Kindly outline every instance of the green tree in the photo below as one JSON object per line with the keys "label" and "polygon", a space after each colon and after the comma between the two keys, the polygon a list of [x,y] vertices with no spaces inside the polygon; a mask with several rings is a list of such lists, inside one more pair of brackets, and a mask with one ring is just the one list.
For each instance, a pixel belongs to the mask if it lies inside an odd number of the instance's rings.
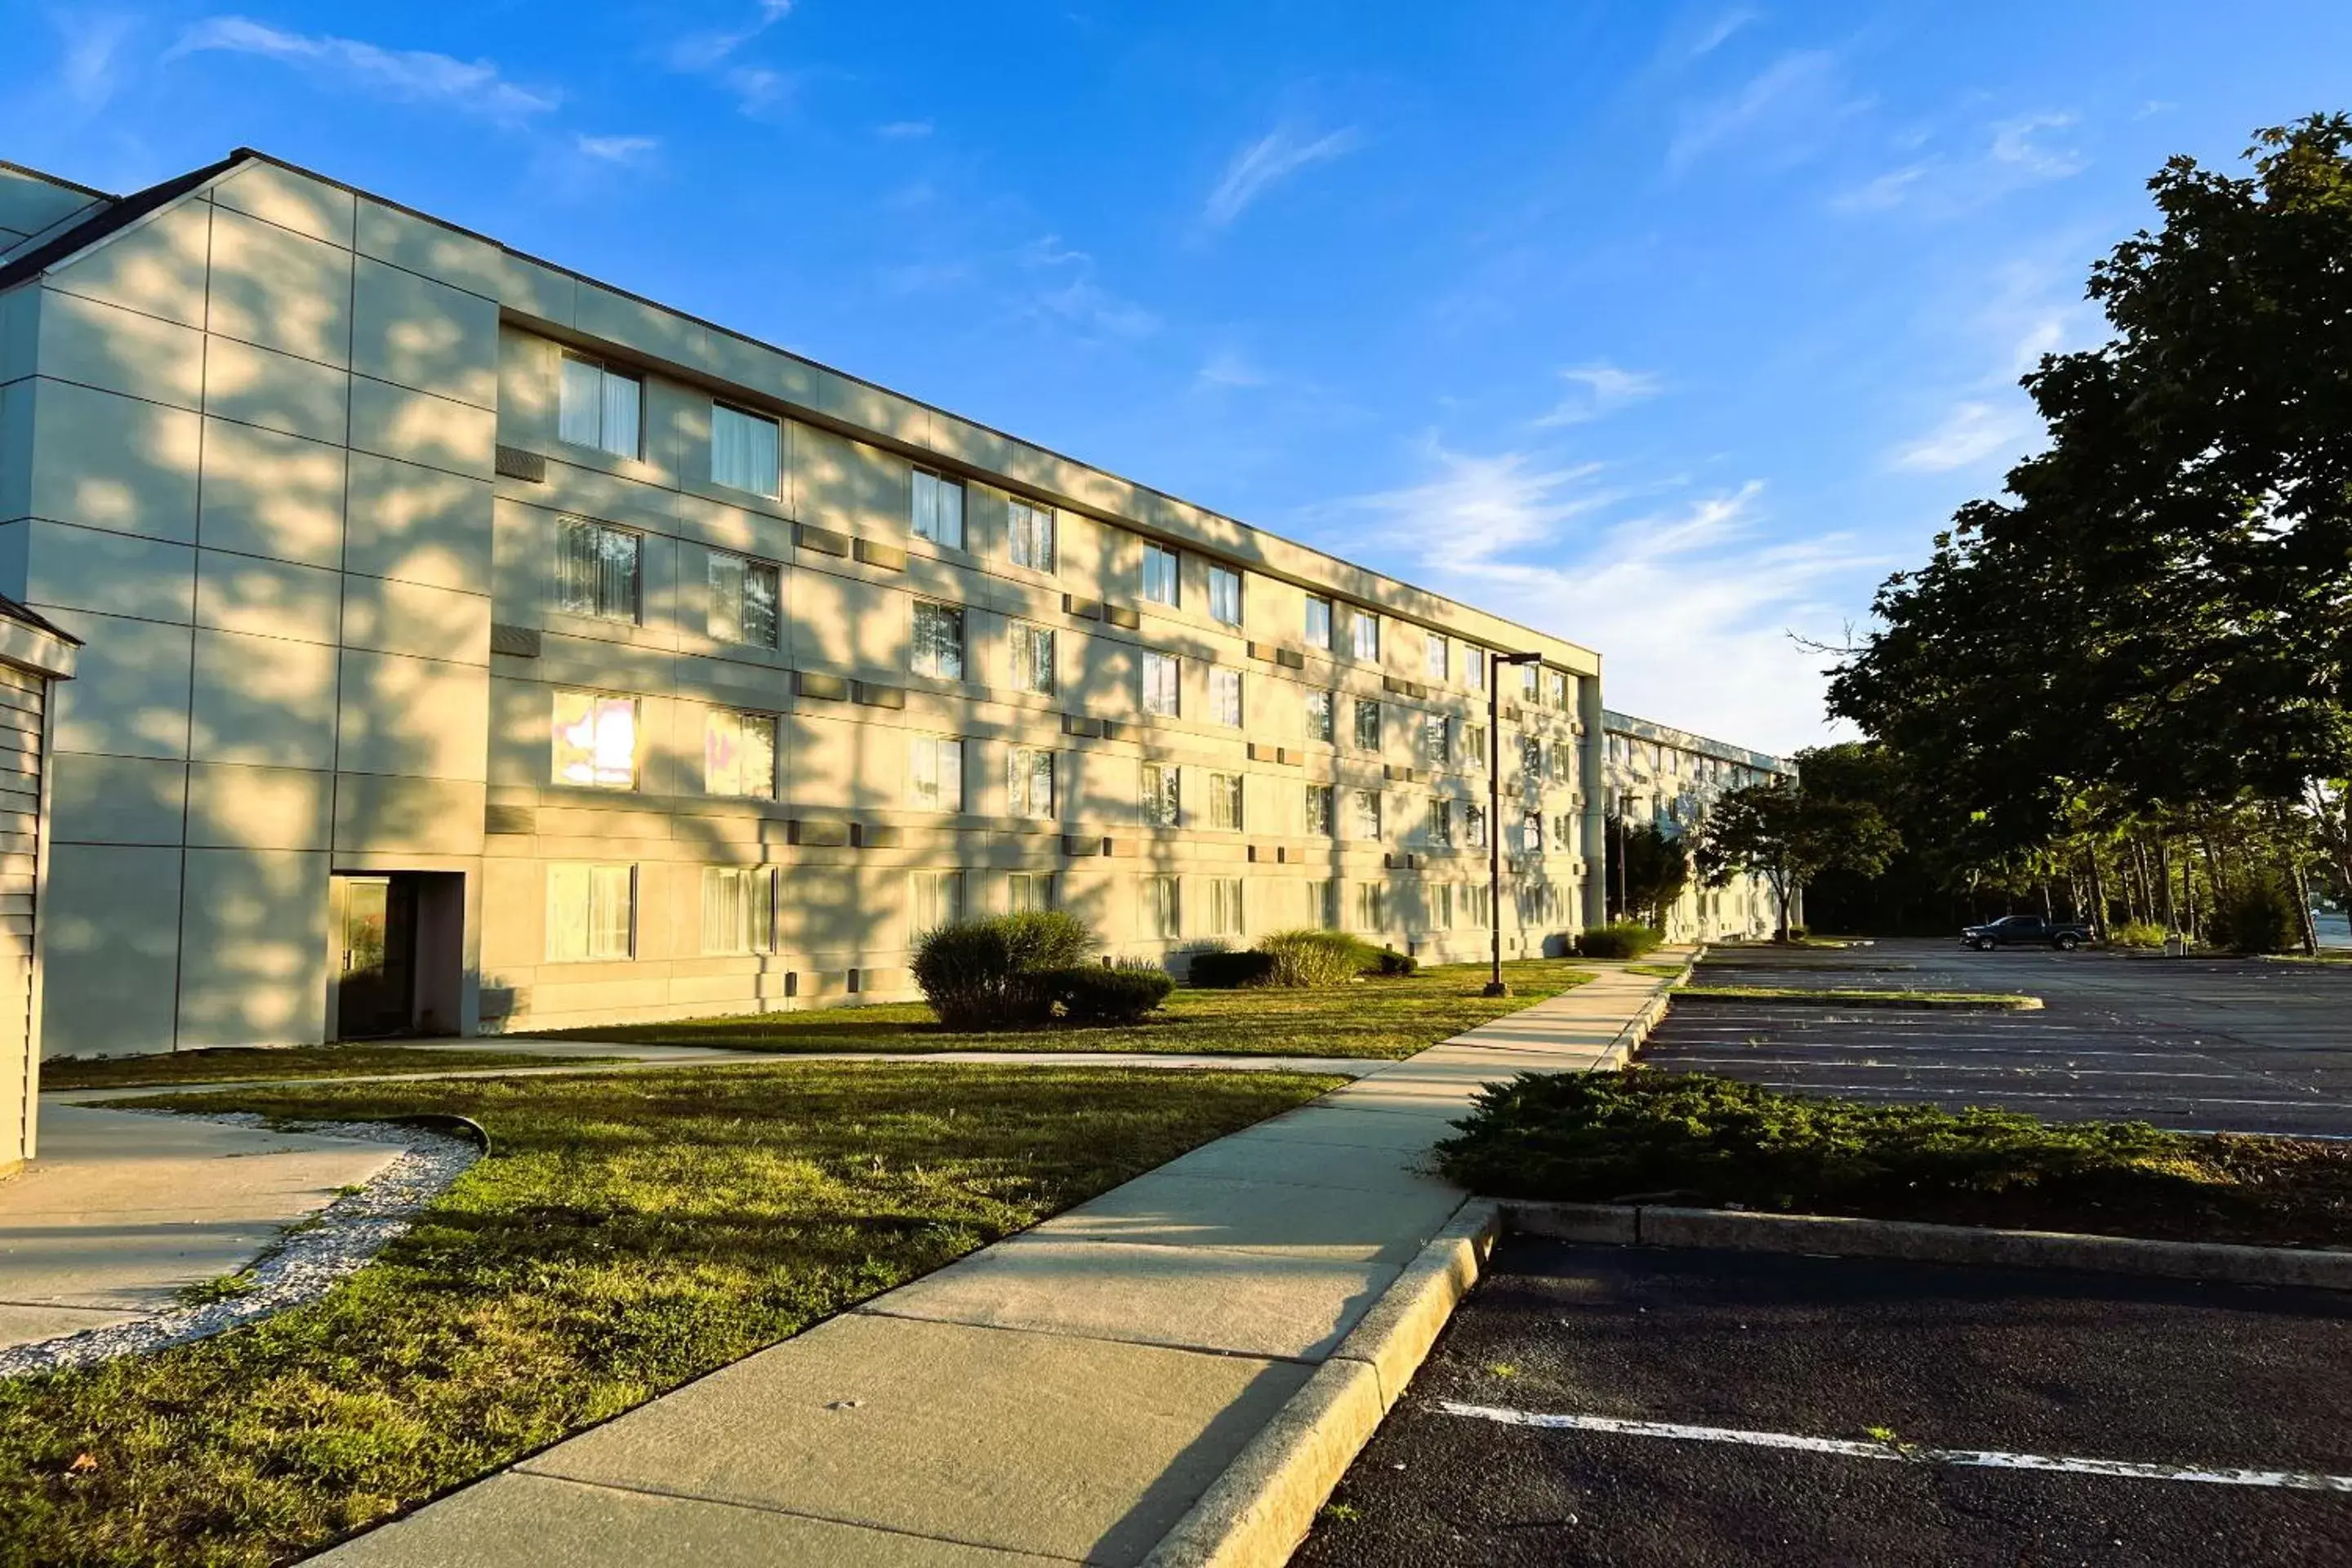
{"label": "green tree", "polygon": [[1771,889],[1778,913],[1778,939],[1789,941],[1792,903],[1807,883],[1823,871],[1838,868],[1870,876],[1881,871],[1901,847],[1900,837],[1874,804],[1809,789],[1801,780],[1784,775],[1727,794],[1715,803],[1700,829],[1695,855],[1699,872],[1710,886],[1720,886],[1741,874],[1760,876]]}
{"label": "green tree", "polygon": [[1614,815],[1608,818],[1608,841],[1618,858],[1611,889],[1621,896],[1623,915],[1663,931],[1666,910],[1677,902],[1689,883],[1692,869],[1688,847],[1681,836],[1668,833],[1655,823],[1628,824]]}

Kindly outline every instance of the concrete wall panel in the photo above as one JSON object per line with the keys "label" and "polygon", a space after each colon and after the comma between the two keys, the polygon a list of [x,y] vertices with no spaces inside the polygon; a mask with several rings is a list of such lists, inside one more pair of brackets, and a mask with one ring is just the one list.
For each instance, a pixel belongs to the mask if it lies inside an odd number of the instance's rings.
{"label": "concrete wall panel", "polygon": [[211,416],[340,444],[346,435],[351,377],[343,370],[222,336],[206,338],[204,410]]}
{"label": "concrete wall panel", "polygon": [[52,846],[44,921],[45,960],[44,1056],[159,1051],[169,1048],[173,1038],[180,910],[181,851],[176,847],[131,847],[58,842]]}
{"label": "concrete wall panel", "polygon": [[36,520],[24,523],[26,569],[18,596],[26,602],[171,623],[187,623],[193,609],[196,552],[184,544]]}
{"label": "concrete wall panel", "polygon": [[331,645],[337,640],[339,619],[339,574],[327,569],[208,549],[199,551],[195,619],[203,626],[256,635]]}
{"label": "concrete wall panel", "polygon": [[41,373],[55,379],[186,408],[200,407],[205,382],[205,343],[203,334],[186,326],[71,294],[43,289],[37,312],[37,350]]}
{"label": "concrete wall panel", "polygon": [[352,257],[348,250],[224,207],[214,217],[207,329],[211,332],[341,368],[349,368],[352,340]]}
{"label": "concrete wall panel", "polygon": [[176,760],[105,756],[67,752],[56,753],[50,760],[53,803],[52,842],[131,845],[175,845],[180,842],[186,804],[186,764]]}
{"label": "concrete wall panel", "polygon": [[485,409],[361,377],[353,382],[350,439],[353,448],[484,479],[492,478],[498,416]]}
{"label": "concrete wall panel", "polygon": [[343,773],[335,779],[334,842],[338,853],[404,853],[438,856],[478,856],[483,850],[486,790],[480,782]]}
{"label": "concrete wall panel", "polygon": [[332,775],[322,771],[198,762],[188,768],[186,842],[194,847],[323,850],[329,846]]}
{"label": "concrete wall panel", "polygon": [[343,641],[347,647],[445,659],[463,664],[488,665],[491,600],[480,594],[352,574],[344,577]]}
{"label": "concrete wall panel", "polygon": [[490,579],[494,490],[488,482],[363,453],[350,455],[349,514],[345,528],[345,564],[348,571],[447,588],[484,588]]}
{"label": "concrete wall panel", "polygon": [[427,392],[488,408],[496,408],[498,390],[498,308],[493,301],[375,261],[361,258],[355,284],[353,368],[363,374],[412,390]]}
{"label": "concrete wall panel", "polygon": [[188,745],[188,695],[193,655],[190,628],[66,610],[43,607],[62,628],[83,639],[75,679],[58,687],[55,743],[58,750],[159,758],[185,758]]}
{"label": "concrete wall panel", "polygon": [[218,205],[259,217],[276,225],[348,249],[352,244],[355,198],[351,191],[267,163],[252,162],[232,171],[212,187],[212,197]]}
{"label": "concrete wall panel", "polygon": [[194,328],[205,325],[207,258],[213,208],[208,201],[193,200],[158,211],[77,258],[47,272],[47,286]]}
{"label": "concrete wall panel", "polygon": [[190,849],[185,859],[177,1044],[181,1048],[264,1044],[317,1044],[324,1038],[328,952],[323,937],[328,906],[328,858],[320,852],[243,849]]}
{"label": "concrete wall panel", "polygon": [[487,769],[488,676],[485,668],[431,659],[350,649],[341,655],[341,695],[339,721],[339,764],[346,771],[483,782]]}
{"label": "concrete wall panel", "polygon": [[191,755],[194,760],[312,769],[333,767],[336,659],[333,647],[271,637],[200,628],[195,635],[195,673],[190,713]]}
{"label": "concrete wall panel", "polygon": [[340,446],[222,420],[210,420],[205,429],[201,541],[206,547],[331,568],[341,560],[346,472],[344,453]]}
{"label": "concrete wall panel", "polygon": [[498,247],[476,237],[462,234],[363,196],[357,205],[356,247],[359,253],[495,300],[499,297],[505,275]]}

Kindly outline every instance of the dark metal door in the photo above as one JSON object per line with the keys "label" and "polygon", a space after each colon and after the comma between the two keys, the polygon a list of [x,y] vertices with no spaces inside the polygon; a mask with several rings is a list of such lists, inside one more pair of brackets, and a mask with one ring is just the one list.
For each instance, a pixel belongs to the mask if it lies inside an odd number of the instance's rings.
{"label": "dark metal door", "polygon": [[345,877],[337,1014],[340,1039],[382,1037],[408,1032],[413,1025],[415,994],[415,900],[414,886],[405,877]]}

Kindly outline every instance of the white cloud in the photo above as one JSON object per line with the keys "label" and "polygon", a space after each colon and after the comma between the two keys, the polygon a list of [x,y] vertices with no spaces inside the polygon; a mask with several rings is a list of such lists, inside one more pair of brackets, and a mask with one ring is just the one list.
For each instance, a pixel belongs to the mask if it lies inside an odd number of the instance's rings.
{"label": "white cloud", "polygon": [[1786,53],[1734,93],[1687,110],[1667,151],[1667,167],[1678,171],[1736,142],[1745,144],[1755,142],[1768,125],[1780,132],[1769,139],[1784,150],[1788,145],[1810,146],[1852,107],[1841,102],[1835,58],[1826,51],[1807,50]]}
{"label": "white cloud", "polygon": [[1595,420],[1628,404],[1656,395],[1664,388],[1662,379],[1651,373],[1628,371],[1602,361],[1590,364],[1564,369],[1559,374],[1575,390],[1555,408],[1533,421],[1535,427],[1553,427]]}
{"label": "white cloud", "polygon": [[2050,134],[2076,123],[2072,113],[2038,113],[2017,117],[1978,129],[1981,149],[1956,157],[1927,157],[1903,165],[1830,198],[1831,209],[1844,213],[1874,213],[1908,205],[1934,218],[1959,216],[2017,190],[2041,183],[2071,177],[2088,165],[2079,150],[2055,142]]}
{"label": "white cloud", "polygon": [[935,128],[930,121],[900,121],[888,122],[877,127],[875,134],[886,140],[912,140],[929,137]]}
{"label": "white cloud", "polygon": [[101,108],[114,94],[120,79],[120,48],[133,26],[131,18],[119,14],[82,10],[52,12],[51,20],[60,37],[59,80],[71,99],[85,109]]}
{"label": "white cloud", "polygon": [[1832,210],[1850,213],[1885,211],[1902,205],[1930,173],[1932,166],[1925,163],[1907,165],[1879,175],[1860,186],[1832,197],[1830,204]]}
{"label": "white cloud", "polygon": [[735,56],[790,14],[793,0],[758,0],[751,14],[737,27],[694,30],[673,39],[662,54],[672,70],[707,77],[735,96],[741,111],[751,115],[771,107],[789,94],[794,82],[788,74],[766,66],[737,62]]}
{"label": "white cloud", "polygon": [[658,138],[638,135],[620,135],[600,136],[581,134],[574,137],[574,144],[580,153],[592,160],[626,165],[641,163],[660,146]]}
{"label": "white cloud", "polygon": [[1279,127],[1237,152],[1206,200],[1202,217],[1212,227],[1228,226],[1272,186],[1312,164],[1341,157],[1360,144],[1360,135],[1352,128],[1335,131],[1309,140],[1286,127]]}
{"label": "white cloud", "polygon": [[1972,399],[1957,403],[1933,430],[1895,448],[1888,461],[1898,469],[1927,472],[1943,472],[1967,467],[1997,456],[2008,458],[2021,458],[2040,433],[2039,422],[2029,410]]}
{"label": "white cloud", "polygon": [[1989,156],[1991,162],[2034,181],[2069,177],[2085,167],[2085,161],[2075,149],[2048,146],[2041,132],[2066,129],[2076,121],[2072,113],[2041,113],[2017,118],[1994,125]]}
{"label": "white cloud", "polygon": [[1201,366],[1196,376],[1196,384],[1211,387],[1250,388],[1266,385],[1270,378],[1265,373],[1239,352],[1230,348],[1219,348],[1211,353]]}
{"label": "white cloud", "polygon": [[1714,51],[1744,27],[1758,18],[1759,14],[1751,9],[1739,8],[1728,11],[1706,25],[1699,33],[1689,48],[1687,58],[1697,58]]}
{"label": "white cloud", "polygon": [[1058,273],[1061,279],[1030,291],[1023,307],[1025,314],[1075,327],[1087,335],[1133,340],[1150,335],[1160,328],[1159,317],[1142,306],[1118,297],[1096,281],[1094,258],[1087,253],[1065,247],[1058,235],[1048,234],[1029,242],[1018,253],[1019,265],[1034,273]]}
{"label": "white cloud", "polygon": [[329,35],[295,33],[238,16],[210,17],[190,26],[166,58],[204,51],[231,52],[279,59],[401,100],[440,103],[502,123],[519,123],[556,108],[559,99],[552,91],[525,88],[504,78],[497,66],[486,60],[467,61],[431,51],[389,49],[368,42]]}

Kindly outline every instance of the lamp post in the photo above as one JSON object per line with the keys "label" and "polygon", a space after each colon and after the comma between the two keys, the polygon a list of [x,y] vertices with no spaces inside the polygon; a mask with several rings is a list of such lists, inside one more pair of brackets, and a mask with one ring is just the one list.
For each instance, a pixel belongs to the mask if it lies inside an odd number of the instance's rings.
{"label": "lamp post", "polygon": [[1538,663],[1542,655],[1535,653],[1491,654],[1489,679],[1489,773],[1490,796],[1487,826],[1489,850],[1490,979],[1482,994],[1492,998],[1511,994],[1501,973],[1500,780],[1500,693],[1503,668]]}

